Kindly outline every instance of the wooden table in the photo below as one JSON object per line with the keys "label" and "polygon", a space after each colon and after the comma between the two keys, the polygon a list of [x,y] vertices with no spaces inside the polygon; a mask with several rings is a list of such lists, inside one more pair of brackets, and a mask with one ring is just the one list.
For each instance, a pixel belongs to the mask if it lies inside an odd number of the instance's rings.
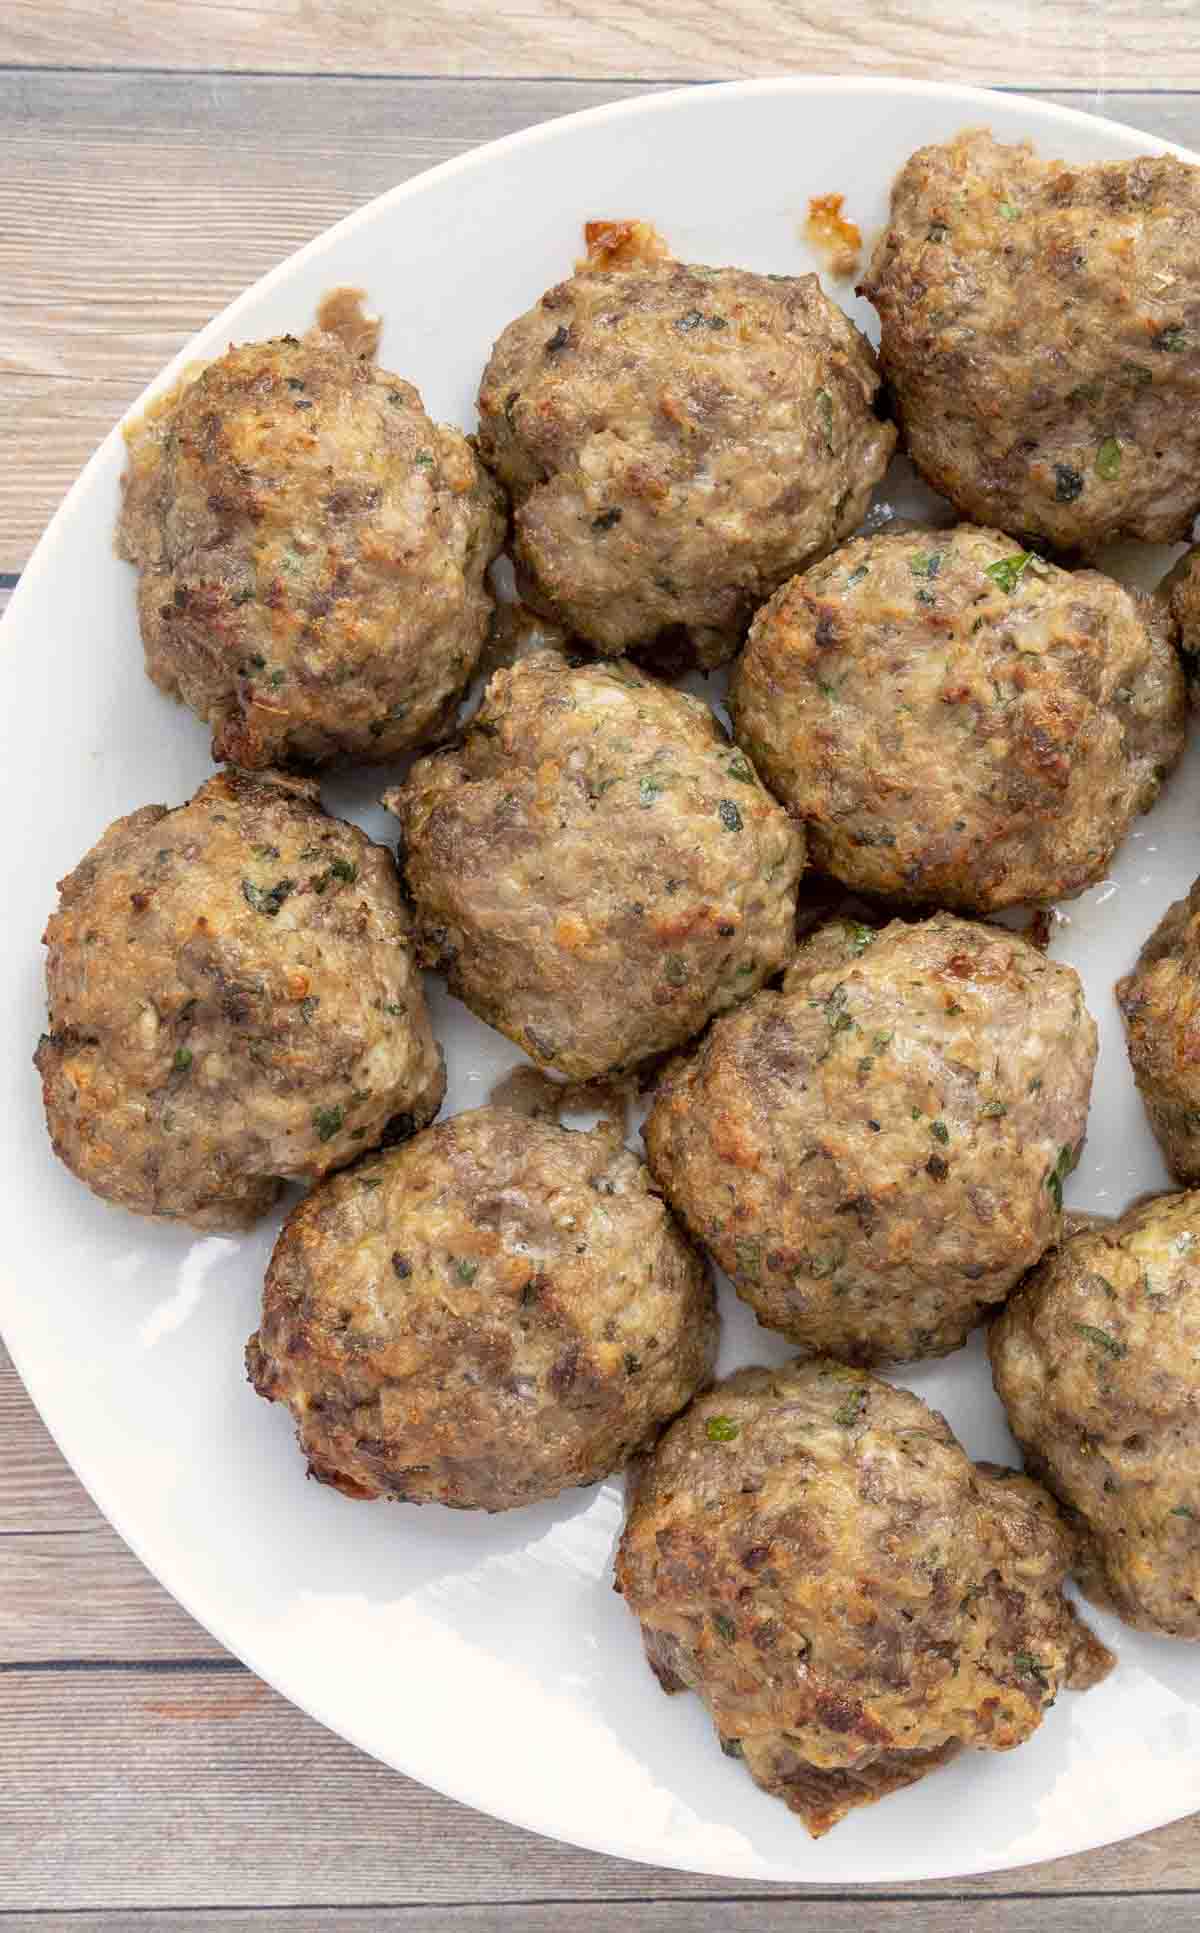
{"label": "wooden table", "polygon": [[[5,0],[0,12],[0,332],[0,608],[58,499],[100,437],[182,340],[266,268],[358,203],[448,155],[542,119],[667,82],[802,70],[904,73],[1022,87],[1200,146],[1200,7],[1195,0],[821,0],[524,0],[424,0],[420,7],[365,0]],[[1200,1817],[1102,1852],[990,1879],[837,1894],[691,1877],[581,1853],[489,1821],[364,1758],[270,1692],[188,1619],[123,1546],[70,1474],[0,1351],[0,1929],[330,1929],[332,1933],[475,1933],[815,1929],[995,1933],[1142,1933],[1200,1922]]]}

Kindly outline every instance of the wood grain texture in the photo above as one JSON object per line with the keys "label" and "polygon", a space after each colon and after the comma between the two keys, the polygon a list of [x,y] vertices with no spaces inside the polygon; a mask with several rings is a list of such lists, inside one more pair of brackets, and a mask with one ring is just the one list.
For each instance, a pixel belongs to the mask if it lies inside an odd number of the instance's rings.
{"label": "wood grain texture", "polygon": [[[523,1902],[506,1927],[524,1928],[534,1902],[812,1898],[811,1889],[704,1878],[609,1859],[526,1834],[448,1801],[365,1757],[316,1725],[249,1674],[195,1671],[14,1671],[0,1672],[0,1761],[7,1770],[0,1802],[0,1910],[109,1909],[311,1905],[452,1907]],[[909,1918],[895,1922],[916,1932],[928,1923],[928,1901],[1127,1895],[1193,1888],[1199,1876],[1196,1826],[1181,1823],[1122,1847],[995,1878],[887,1888],[887,1897],[910,1900]],[[865,1912],[866,1889],[853,1900]]]}
{"label": "wood grain texture", "polygon": [[[598,1915],[594,1903],[512,1907],[506,1905],[442,1908],[332,1908],[137,1914],[136,1933],[276,1933],[449,1933],[554,1933],[632,1933],[762,1933],[863,1933],[864,1925],[874,1933],[1174,1933],[1190,1924],[1181,1915],[1180,1899],[1161,1895],[1135,1899],[1003,1900],[965,1907],[959,1899],[922,1903],[854,1897],[832,1900],[820,1896],[806,1901],[791,1897],[711,1902],[613,1901]],[[47,1914],[36,1919],[37,1933],[116,1933],[113,1914],[84,1912]],[[11,1923],[0,1910],[0,1930]]]}
{"label": "wood grain texture", "polygon": [[516,8],[497,0],[426,0],[417,8],[385,0],[207,0],[145,0],[119,7],[106,0],[6,0],[0,27],[0,61],[27,64],[330,72],[396,75],[706,78],[799,71],[918,75],[990,84],[1038,79],[1046,86],[1159,87],[1193,85],[1200,76],[1192,0],[1023,0],[1007,7],[973,0],[847,0],[839,7],[786,0],[693,0],[665,7],[654,0],[526,0]]}
{"label": "wood grain texture", "polygon": [[[158,369],[213,313],[286,254],[364,201],[440,160],[525,125],[645,89],[611,84],[400,82],[78,74],[0,74],[0,125],[4,130],[4,167],[0,171],[0,379],[8,405],[0,418],[0,571],[20,569],[54,508],[92,450]],[[1200,102],[1139,94],[1107,97],[1109,113],[1185,143],[1200,124]],[[1086,106],[1094,97],[1064,96]]]}

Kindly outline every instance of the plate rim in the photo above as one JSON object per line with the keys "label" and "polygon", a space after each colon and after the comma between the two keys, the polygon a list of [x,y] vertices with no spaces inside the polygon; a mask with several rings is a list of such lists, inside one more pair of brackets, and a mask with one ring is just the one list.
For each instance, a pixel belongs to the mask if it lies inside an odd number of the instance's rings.
{"label": "plate rim", "polygon": [[[990,88],[905,76],[837,74],[784,74],[722,82],[700,81],[654,89],[557,115],[465,150],[372,197],[277,262],[198,328],[120,416],[81,469],[41,534],[0,619],[0,649],[21,624],[26,603],[33,600],[88,499],[94,478],[123,440],[125,428],[198,357],[211,352],[198,346],[204,337],[234,327],[242,313],[303,265],[318,258],[352,231],[439,182],[486,167],[497,158],[550,141],[578,125],[622,121],[692,109],[718,97],[844,95],[953,101],[968,112],[994,113],[996,99],[1026,103],[1046,126],[1082,127],[1125,144],[1134,136],[1147,153],[1170,154],[1200,168],[1200,152],[1121,122],[1014,87]],[[631,1851],[627,1844],[592,1830],[566,1839],[515,1804],[498,1807],[492,1797],[474,1794],[468,1779],[452,1784],[408,1768],[362,1740],[356,1727],[327,1717],[321,1696],[295,1697],[274,1674],[228,1638],[223,1619],[195,1609],[191,1589],[178,1590],[145,1554],[139,1536],[126,1528],[122,1506],[110,1507],[105,1478],[88,1475],[86,1447],[74,1445],[68,1417],[62,1436],[43,1408],[42,1377],[30,1368],[0,1321],[0,1336],[44,1427],[77,1480],[136,1559],[195,1622],[256,1677],[294,1707],[369,1758],[476,1812],[559,1845],[639,1865],[718,1878],[731,1876],[696,1857],[672,1852],[664,1868],[662,1850]],[[1120,1843],[1188,1816],[1188,1811],[1155,1817],[1116,1836],[1085,1837],[1033,1864],[1040,1866]],[[864,1880],[761,1879],[759,1885],[801,1887],[820,1895],[845,1890],[850,1897],[897,1883],[887,1873]],[[941,1864],[916,1882],[909,1873],[899,1877],[908,1885],[1010,1872],[1031,1865],[1025,1857],[986,1864]],[[797,1821],[797,1845],[808,1844]]]}

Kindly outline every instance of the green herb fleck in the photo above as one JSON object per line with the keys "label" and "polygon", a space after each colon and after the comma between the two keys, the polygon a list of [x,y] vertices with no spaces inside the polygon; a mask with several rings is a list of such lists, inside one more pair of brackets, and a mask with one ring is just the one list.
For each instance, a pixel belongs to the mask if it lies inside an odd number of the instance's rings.
{"label": "green herb fleck", "polygon": [[1097,475],[1104,481],[1111,481],[1117,478],[1121,470],[1122,446],[1118,439],[1110,436],[1103,441],[1099,447],[1094,466]]}
{"label": "green herb fleck", "polygon": [[706,1434],[709,1440],[715,1442],[727,1442],[735,1440],[740,1435],[740,1425],[728,1417],[720,1415],[708,1418],[706,1425]]}
{"label": "green herb fleck", "polygon": [[1018,206],[1010,202],[1000,202],[998,211],[1003,218],[1009,221],[1014,221],[1019,218],[1020,212]]}
{"label": "green herb fleck", "polygon": [[1195,1512],[1189,1507],[1183,1504],[1173,1507],[1169,1514],[1176,1517],[1193,1520],[1195,1519]]}
{"label": "green herb fleck", "polygon": [[1014,1666],[1021,1674],[1032,1678],[1043,1689],[1049,1688],[1045,1665],[1031,1654],[1019,1651],[1014,1658]]}
{"label": "green herb fleck", "polygon": [[944,1121],[939,1118],[930,1123],[930,1133],[938,1142],[944,1145],[950,1142],[950,1132]]}
{"label": "green herb fleck", "polygon": [[1158,331],[1154,337],[1152,346],[1157,350],[1172,353],[1182,353],[1186,347],[1186,332],[1182,324],[1171,324]]}
{"label": "green herb fleck", "polygon": [[402,1004],[394,1002],[386,1002],[384,1008],[384,1012],[393,1017],[401,1018],[405,1016],[406,1010]]}
{"label": "green herb fleck", "polygon": [[712,1617],[712,1622],[719,1635],[728,1643],[734,1642],[737,1635],[737,1629],[734,1620],[722,1612],[713,1612]]}
{"label": "green herb fleck", "polygon": [[433,467],[434,460],[432,454],[428,451],[422,450],[417,453],[415,460],[416,467],[427,468]]}
{"label": "green herb fleck", "polygon": [[1041,1090],[1043,1086],[1043,1079],[1039,1076],[1033,1076],[1028,1083],[1027,1092],[1032,1093],[1037,1092]]}
{"label": "green herb fleck", "polygon": [[729,775],[742,783],[755,784],[755,775],[751,766],[742,754],[738,753],[731,760],[728,769]]}
{"label": "green herb fleck", "polygon": [[356,864],[338,856],[331,862],[330,871],[333,877],[345,883],[352,883],[358,879],[358,868]]}
{"label": "green herb fleck", "polygon": [[322,1143],[328,1142],[341,1130],[344,1120],[344,1109],[339,1105],[325,1108],[319,1108],[314,1111],[312,1118],[318,1137]]}
{"label": "green herb fleck", "polygon": [[735,1251],[738,1272],[756,1278],[759,1270],[760,1247],[757,1241],[739,1237],[735,1242]]}
{"label": "green herb fleck", "polygon": [[910,559],[910,571],[914,577],[932,579],[938,575],[942,560],[942,553],[916,553]]}
{"label": "green herb fleck", "polygon": [[877,935],[874,929],[857,922],[848,922],[847,950],[853,958],[861,956],[874,941]]}
{"label": "green herb fleck", "polygon": [[173,1060],[173,1067],[176,1072],[184,1073],[190,1068],[193,1062],[193,1054],[191,1050],[185,1047],[180,1047],[175,1052]]}
{"label": "green herb fleck", "polygon": [[890,1044],[894,1037],[894,1030],[889,1030],[882,1032],[876,1032],[872,1037],[871,1046],[876,1053],[883,1052]]}
{"label": "green herb fleck", "polygon": [[661,779],[653,776],[643,776],[639,782],[639,796],[640,804],[643,809],[650,808],[655,804],[665,788],[664,783]]}
{"label": "green herb fleck", "polygon": [[458,1279],[465,1284],[473,1282],[478,1272],[478,1263],[465,1258],[461,1258],[456,1261],[455,1270]]}
{"label": "green herb fleck", "polygon": [[862,564],[851,571],[846,580],[847,588],[854,586],[863,580],[869,573],[869,565]]}
{"label": "green herb fleck", "polygon": [[259,859],[278,859],[281,853],[277,846],[270,844],[254,844],[251,848],[252,853]]}
{"label": "green herb fleck", "polygon": [[732,800],[723,799],[719,802],[718,813],[722,824],[728,831],[736,833],[743,829],[743,822],[740,812]]}
{"label": "green herb fleck", "polygon": [[678,987],[685,985],[689,977],[687,963],[682,957],[676,954],[667,954],[664,963],[664,975],[669,984]]}
{"label": "green herb fleck", "polygon": [[1115,1358],[1123,1358],[1127,1353],[1127,1346],[1105,1330],[1093,1325],[1076,1322],[1073,1326],[1083,1337]]}
{"label": "green herb fleck", "polygon": [[849,1428],[856,1422],[866,1405],[867,1394],[864,1388],[857,1387],[849,1393],[833,1415],[833,1421],[841,1426]]}
{"label": "green herb fleck", "polygon": [[985,567],[985,574],[990,578],[1004,591],[1009,594],[1013,592],[1024,573],[1034,559],[1034,552],[1019,552]]}
{"label": "green herb fleck", "polygon": [[242,880],[242,893],[247,902],[253,909],[267,917],[275,917],[293,889],[295,882],[289,878],[282,878],[271,889],[262,889],[246,878]]}
{"label": "green herb fleck", "polygon": [[1045,1184],[1051,1193],[1056,1209],[1061,1211],[1063,1204],[1063,1181],[1071,1171],[1073,1164],[1073,1150],[1068,1146],[1064,1146],[1060,1150],[1056,1163],[1047,1173]]}
{"label": "green herb fleck", "polygon": [[980,1113],[982,1118],[1000,1118],[1006,1116],[1008,1111],[1007,1106],[1004,1102],[995,1099],[987,1101],[981,1108]]}

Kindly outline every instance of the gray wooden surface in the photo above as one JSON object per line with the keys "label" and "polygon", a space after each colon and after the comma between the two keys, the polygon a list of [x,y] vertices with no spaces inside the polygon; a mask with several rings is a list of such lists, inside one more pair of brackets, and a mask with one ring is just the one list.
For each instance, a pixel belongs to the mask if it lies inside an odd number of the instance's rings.
{"label": "gray wooden surface", "polygon": [[[448,155],[521,126],[670,78],[788,69],[898,71],[1020,84],[1200,146],[1200,100],[1178,90],[1200,83],[1196,0],[1055,0],[971,6],[737,0],[737,5],[535,0],[518,10],[440,0],[420,12],[374,0],[284,0],[198,5],[182,0],[5,0],[0,22],[0,611],[52,507],[111,422],[182,340],[251,279],[359,202]],[[263,1687],[175,1605],[122,1545],[67,1469],[0,1350],[0,1925],[82,1933],[312,1929],[346,1933],[517,1933],[693,1933],[868,1928],[877,1933],[1148,1933],[1200,1925],[1200,1819],[1080,1858],[991,1878],[834,1895],[661,1872],[562,1847],[472,1813],[365,1758]]]}

